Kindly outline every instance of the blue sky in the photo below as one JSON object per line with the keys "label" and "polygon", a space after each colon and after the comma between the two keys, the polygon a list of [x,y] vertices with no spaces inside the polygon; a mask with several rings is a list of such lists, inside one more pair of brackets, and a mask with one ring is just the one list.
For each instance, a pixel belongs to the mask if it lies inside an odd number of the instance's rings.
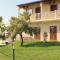
{"label": "blue sky", "polygon": [[42,1],[40,0],[20,0],[20,3],[18,4],[22,4],[25,3],[23,4],[28,3],[38,1]]}
{"label": "blue sky", "polygon": [[2,16],[5,23],[5,24],[8,23],[9,20],[11,16],[18,16],[18,10],[16,5],[23,3],[34,1],[40,1],[38,0],[0,0],[0,16]]}
{"label": "blue sky", "polygon": [[9,23],[8,22],[11,16],[18,16],[18,10],[16,4],[17,6],[20,1],[18,0],[0,0],[0,16],[2,16],[5,23]]}

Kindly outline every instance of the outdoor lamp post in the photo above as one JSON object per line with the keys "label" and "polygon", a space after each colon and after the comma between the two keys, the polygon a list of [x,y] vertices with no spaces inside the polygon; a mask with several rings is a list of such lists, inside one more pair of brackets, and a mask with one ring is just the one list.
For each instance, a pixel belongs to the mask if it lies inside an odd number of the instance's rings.
{"label": "outdoor lamp post", "polygon": [[14,49],[15,51],[14,46],[14,42],[12,42],[12,60],[16,60],[14,58]]}

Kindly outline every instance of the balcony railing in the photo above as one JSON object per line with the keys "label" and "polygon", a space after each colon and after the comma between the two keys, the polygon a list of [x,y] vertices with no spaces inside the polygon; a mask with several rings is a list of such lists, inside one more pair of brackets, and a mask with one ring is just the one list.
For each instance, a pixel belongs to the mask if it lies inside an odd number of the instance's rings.
{"label": "balcony railing", "polygon": [[41,13],[36,13],[35,17],[36,15],[36,20],[42,19],[41,18]]}
{"label": "balcony railing", "polygon": [[60,19],[60,10],[56,10],[54,11],[46,11],[42,13],[42,16],[41,14],[43,21],[45,19],[49,20],[53,20]]}
{"label": "balcony railing", "polygon": [[41,13],[35,13],[33,14],[32,14],[30,19],[33,20],[40,20],[41,18]]}
{"label": "balcony railing", "polygon": [[31,19],[34,20],[43,20],[41,21],[48,20],[55,20],[60,19],[60,10],[55,10],[57,11],[44,11],[41,13],[35,13],[31,15]]}
{"label": "balcony railing", "polygon": [[56,18],[56,14],[55,11],[46,11],[41,13],[43,14],[41,15],[43,20],[48,19],[55,19]]}
{"label": "balcony railing", "polygon": [[60,10],[57,10],[56,13],[56,18],[59,19],[60,19]]}

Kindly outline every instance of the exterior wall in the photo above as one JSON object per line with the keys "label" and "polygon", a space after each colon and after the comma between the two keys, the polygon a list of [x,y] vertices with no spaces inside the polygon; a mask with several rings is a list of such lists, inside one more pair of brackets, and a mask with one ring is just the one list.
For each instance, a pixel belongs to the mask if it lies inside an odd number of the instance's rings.
{"label": "exterior wall", "polygon": [[[31,22],[41,21],[39,22],[44,21],[46,21],[57,20],[57,19],[60,20],[60,2],[55,3],[57,4],[57,10],[53,11],[50,11],[50,4],[46,3],[41,3],[36,5],[32,5],[33,13],[31,16]],[[39,7],[41,7],[41,19],[36,20],[36,16],[35,9],[37,7],[41,6]]]}
{"label": "exterior wall", "polygon": [[49,25],[48,27],[49,23],[47,26],[47,23],[42,23],[41,26],[41,41],[45,40],[44,39],[44,35],[43,37],[44,32],[47,32],[48,35],[47,40],[51,39],[50,38],[49,31]]}
{"label": "exterior wall", "polygon": [[60,2],[57,2],[58,8],[57,12],[56,13],[57,17],[55,18],[60,19]]}
{"label": "exterior wall", "polygon": [[[43,35],[44,32],[47,32],[48,35],[47,40],[50,41],[50,26],[57,26],[57,40],[60,41],[60,1],[55,2],[57,3],[57,10],[53,11],[50,11],[50,4],[46,3],[42,3],[41,1],[41,3],[33,4],[29,5],[27,9],[28,11],[28,9],[32,9],[32,14],[30,20],[32,22],[32,26],[33,24],[35,28],[37,26],[40,27],[41,33],[40,37],[41,35],[41,41],[43,41],[44,40]],[[35,8],[37,7],[41,7],[41,19],[37,20],[36,21],[36,17]],[[20,9],[21,9],[21,8],[20,7]],[[25,9],[24,8],[24,10],[25,10]],[[34,39],[34,36],[33,37]]]}
{"label": "exterior wall", "polygon": [[[42,22],[39,24],[38,22],[40,29],[41,27],[40,31],[41,29],[41,36],[40,34],[41,38],[41,42],[42,41],[44,40],[43,33],[46,32],[47,32],[48,35],[47,40],[48,41],[50,41],[50,26],[57,26],[57,41],[60,41],[60,21],[56,22],[52,21],[54,22]],[[37,24],[36,23],[36,25],[37,25]]]}
{"label": "exterior wall", "polygon": [[[55,20],[59,19],[60,21],[60,1],[56,1],[57,6],[57,10],[54,11],[50,11],[50,5],[52,5],[46,2],[44,3],[45,2],[41,3],[43,2],[35,4],[27,5],[28,7],[26,9],[26,5],[24,9],[23,6],[21,8],[20,6],[19,13],[21,9],[23,12],[27,9],[27,10],[32,9],[32,13],[30,21],[32,22],[41,21],[46,21]],[[41,19],[36,20],[36,16],[35,9],[37,7],[41,7]],[[22,10],[22,8],[23,8],[23,9]]]}
{"label": "exterior wall", "polygon": [[32,14],[30,18],[31,23],[32,22],[36,21],[36,17],[35,8],[42,6],[41,5],[41,3],[36,4],[38,5],[34,4],[29,6],[28,9],[32,9]]}

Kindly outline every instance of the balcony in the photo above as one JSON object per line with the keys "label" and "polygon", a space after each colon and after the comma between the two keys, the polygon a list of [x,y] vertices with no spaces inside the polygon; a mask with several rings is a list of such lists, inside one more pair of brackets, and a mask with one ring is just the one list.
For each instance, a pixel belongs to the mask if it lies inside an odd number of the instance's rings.
{"label": "balcony", "polygon": [[35,13],[31,15],[31,21],[34,21],[32,22],[37,21],[45,21],[56,20],[60,20],[60,10],[56,10],[54,11],[44,11],[40,13]]}
{"label": "balcony", "polygon": [[32,21],[36,21],[41,20],[41,13],[34,13],[33,15],[32,13],[30,20]]}
{"label": "balcony", "polygon": [[56,13],[56,19],[60,19],[60,10],[57,10]]}

